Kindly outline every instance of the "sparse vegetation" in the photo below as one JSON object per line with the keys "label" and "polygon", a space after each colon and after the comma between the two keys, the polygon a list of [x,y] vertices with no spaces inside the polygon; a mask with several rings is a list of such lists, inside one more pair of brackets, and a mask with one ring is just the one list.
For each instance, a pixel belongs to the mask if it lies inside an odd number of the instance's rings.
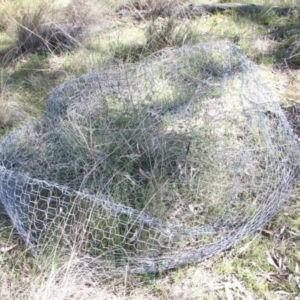
{"label": "sparse vegetation", "polygon": [[[4,134],[11,131],[31,117],[39,115],[45,110],[47,96],[54,87],[68,79],[73,78],[96,68],[110,69],[112,64],[118,64],[120,69],[126,64],[138,61],[150,55],[161,55],[164,50],[205,40],[229,39],[238,45],[245,54],[260,65],[266,75],[266,79],[273,90],[279,96],[298,142],[300,138],[299,102],[300,84],[300,51],[299,10],[288,16],[271,13],[267,8],[273,5],[292,7],[299,4],[297,0],[252,0],[254,4],[266,5],[266,10],[259,15],[218,14],[179,20],[176,16],[158,17],[157,13],[188,2],[184,1],[129,0],[89,1],[72,0],[68,1],[24,1],[20,7],[19,1],[0,0],[0,56],[1,60],[0,101],[0,141]],[[298,187],[291,199],[274,220],[270,222],[259,232],[230,249],[201,263],[160,274],[148,274],[132,276],[124,275],[111,278],[100,277],[96,270],[85,268],[85,261],[79,260],[75,252],[67,255],[67,261],[55,253],[50,253],[47,261],[43,263],[33,258],[29,250],[15,231],[6,215],[0,213],[0,298],[5,300],[20,299],[205,299],[299,299],[300,291],[299,271],[300,257],[299,247],[300,237],[300,191]],[[103,121],[101,125],[106,131],[118,128],[117,133],[109,136],[109,142],[102,147],[113,147],[118,134],[119,140],[129,134],[127,127],[135,131],[140,140],[123,145],[122,152],[126,152],[134,144],[140,144],[133,158],[114,150],[114,162],[103,167],[108,173],[117,163],[132,171],[130,175],[140,187],[147,182],[148,191],[138,188],[138,198],[157,189],[157,181],[147,178],[151,174],[139,171],[154,171],[163,159],[167,166],[159,176],[165,176],[173,171],[172,157],[152,161],[149,153],[158,149],[146,143],[147,133],[157,125],[149,121],[146,107],[141,119],[130,118],[120,110],[119,117],[108,124]],[[86,152],[83,136],[87,139],[89,133],[76,132],[64,122],[60,135],[68,135],[71,140],[65,139],[65,147],[74,145],[74,139],[78,146],[74,151],[79,151],[88,160],[95,149],[90,146]],[[130,202],[137,196],[124,193],[125,174],[116,174],[113,182],[105,183],[107,188],[112,189],[116,198],[121,202]],[[121,18],[118,14],[121,10],[138,11],[144,9],[154,11],[151,19],[138,21],[127,15]],[[172,137],[159,137],[165,142],[164,149],[178,146]],[[218,97],[218,90],[210,90],[212,97]],[[232,0],[216,1],[220,3],[232,3]],[[176,137],[184,143],[184,137]],[[164,186],[159,191],[165,193]],[[243,4],[250,0],[241,0]],[[167,94],[167,87],[163,87]]]}

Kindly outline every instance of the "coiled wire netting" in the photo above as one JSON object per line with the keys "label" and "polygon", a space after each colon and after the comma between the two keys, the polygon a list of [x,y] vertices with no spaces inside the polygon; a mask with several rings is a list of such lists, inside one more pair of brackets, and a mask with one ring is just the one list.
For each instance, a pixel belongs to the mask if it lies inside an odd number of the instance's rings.
{"label": "coiled wire netting", "polygon": [[198,261],[230,247],[235,243],[258,229],[273,217],[288,198],[296,182],[299,171],[299,150],[291,129],[274,95],[264,82],[257,67],[230,42],[213,42],[168,51],[159,57],[149,59],[119,72],[93,72],[62,84],[50,95],[44,115],[3,138],[0,148],[0,198],[16,229],[37,258],[56,250],[63,254],[75,251],[105,272],[122,273],[155,272]]}

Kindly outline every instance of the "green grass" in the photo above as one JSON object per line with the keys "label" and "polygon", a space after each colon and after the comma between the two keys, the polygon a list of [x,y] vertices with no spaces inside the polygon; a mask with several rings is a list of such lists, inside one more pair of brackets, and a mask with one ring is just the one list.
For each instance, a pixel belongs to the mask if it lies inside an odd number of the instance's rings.
{"label": "green grass", "polygon": [[[110,279],[100,278],[95,269],[87,270],[82,266],[86,263],[77,258],[75,253],[65,261],[55,253],[49,254],[46,265],[38,265],[21,239],[6,219],[0,216],[0,299],[131,299],[224,299],[228,298],[295,299],[300,292],[298,267],[300,263],[299,240],[300,219],[299,214],[299,189],[274,220],[268,223],[262,231],[252,236],[225,252],[203,262],[160,274],[147,274],[135,276],[124,275]],[[293,48],[295,61],[290,63],[291,57],[285,52],[288,47],[297,43],[299,16],[289,18],[268,13],[257,16],[220,15],[208,15],[202,18],[185,21],[179,20],[169,20],[143,21],[139,23],[130,19],[120,20],[112,13],[117,10],[115,1],[111,2],[104,8],[111,13],[93,21],[97,28],[94,34],[85,38],[80,47],[61,53],[29,53],[1,66],[0,109],[0,135],[10,132],[28,119],[42,114],[45,108],[47,96],[54,87],[67,80],[88,72],[92,69],[111,66],[110,62],[121,64],[135,62],[149,55],[155,54],[159,55],[166,49],[205,40],[215,40],[226,37],[236,43],[247,56],[264,67],[266,76],[285,105],[288,100],[298,101],[300,88],[298,62],[299,49]],[[163,158],[154,161],[147,155],[148,151],[137,150],[138,159],[113,151],[115,146],[110,140],[110,148],[104,149],[114,153],[116,162],[123,171],[115,176],[107,188],[113,189],[114,197],[122,203],[134,203],[137,207],[143,205],[136,200],[151,196],[161,182],[157,180],[147,179],[140,175],[138,168],[152,171]],[[5,14],[14,15],[15,6],[6,0],[0,6],[0,49],[2,59],[8,48],[15,42],[12,19],[1,18]],[[88,152],[81,132],[71,132],[66,123],[64,132],[59,133],[69,135],[70,148],[77,140],[77,147],[73,153],[80,152],[87,159],[91,158],[93,151]],[[134,124],[120,112],[115,122],[108,125],[121,129],[134,126],[139,129],[140,119]],[[158,103],[172,94],[172,86],[156,86],[157,91],[163,91],[157,98]],[[270,2],[255,0],[255,4],[297,5],[295,0],[279,0]],[[141,185],[133,196],[125,193],[129,182],[137,182]],[[273,31],[280,37],[272,41],[266,37],[269,31]],[[176,147],[171,138],[166,141],[166,148]],[[159,189],[162,194],[170,191],[171,184]],[[218,97],[219,91],[212,88],[210,97]],[[114,164],[105,166],[106,172],[114,168]],[[218,208],[208,207],[206,211],[217,212]],[[182,197],[187,196],[184,188],[181,189]],[[121,244],[120,240],[113,240],[112,244]],[[156,193],[158,205],[161,195]],[[175,181],[173,188],[180,191]],[[114,228],[123,234],[122,228]],[[129,133],[119,131],[121,136]],[[106,226],[113,228],[112,224],[108,222]],[[118,1],[118,7],[125,4]],[[146,143],[142,138],[138,143]],[[138,142],[133,140],[131,146]],[[278,264],[277,269],[272,263]],[[107,128],[108,124],[101,124]],[[170,201],[174,200],[170,194]],[[162,206],[161,211],[167,209]],[[88,149],[92,150],[90,143]]]}

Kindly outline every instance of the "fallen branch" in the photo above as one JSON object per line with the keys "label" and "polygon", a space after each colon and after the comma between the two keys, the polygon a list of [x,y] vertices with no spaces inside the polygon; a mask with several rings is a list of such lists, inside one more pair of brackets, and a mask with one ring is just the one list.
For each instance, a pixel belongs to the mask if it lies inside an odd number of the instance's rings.
{"label": "fallen branch", "polygon": [[275,6],[268,8],[264,6],[260,5],[248,4],[230,3],[224,4],[198,4],[197,3],[186,6],[180,14],[186,15],[191,14],[195,16],[202,16],[208,14],[225,13],[234,11],[234,12],[242,14],[255,13],[261,13],[265,11],[272,11],[284,15],[288,14],[292,12],[293,8],[285,7],[281,7]]}
{"label": "fallen branch", "polygon": [[192,16],[203,16],[208,14],[225,13],[235,12],[241,14],[250,14],[254,13],[256,14],[261,13],[267,11],[272,11],[277,13],[281,15],[285,15],[290,14],[297,8],[272,6],[273,7],[267,7],[262,5],[246,4],[233,3],[221,4],[202,4],[196,3],[181,7],[161,7],[153,9],[145,10],[138,10],[132,11],[124,9],[118,12],[119,17],[130,16],[137,20],[148,19],[152,17],[164,17],[173,16],[184,17],[188,18]]}

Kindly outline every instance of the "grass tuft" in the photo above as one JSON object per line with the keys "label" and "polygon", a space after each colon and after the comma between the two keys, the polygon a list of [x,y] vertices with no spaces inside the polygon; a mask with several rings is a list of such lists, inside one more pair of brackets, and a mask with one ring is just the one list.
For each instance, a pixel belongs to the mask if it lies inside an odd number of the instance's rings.
{"label": "grass tuft", "polygon": [[153,54],[158,55],[167,49],[180,47],[183,45],[189,45],[199,41],[200,35],[195,34],[189,21],[183,21],[172,17],[168,17],[163,19],[159,18],[153,18],[151,22],[144,28],[144,43],[135,43],[117,42],[111,43],[111,55],[115,58],[123,62],[136,62],[144,58]]}
{"label": "grass tuft", "polygon": [[14,37],[14,41],[11,47],[4,57],[4,62],[7,63],[14,59],[22,54],[37,53],[42,54],[46,52],[59,52],[63,50],[68,50],[79,44],[76,38],[82,31],[82,26],[76,26],[69,28],[66,26],[60,26],[55,23],[55,19],[49,20],[54,12],[50,3],[44,2],[34,8],[25,8],[19,12],[16,16],[12,16],[15,22]]}
{"label": "grass tuft", "polygon": [[145,33],[146,39],[146,45],[152,52],[156,52],[161,50],[165,48],[174,47],[179,47],[190,42],[193,37],[193,32],[191,28],[188,24],[178,20],[174,18],[167,18],[162,21],[158,19],[152,21],[146,29]]}
{"label": "grass tuft", "polygon": [[161,12],[176,6],[177,5],[181,2],[183,2],[184,1],[174,0],[163,0],[165,1],[157,0],[122,0],[124,1],[120,1],[119,10],[121,9],[136,10],[151,10],[157,12]]}
{"label": "grass tuft", "polygon": [[286,46],[286,51],[288,54],[288,58],[287,56],[286,61],[290,66],[295,67],[300,67],[300,34],[296,34],[293,36],[287,41]]}
{"label": "grass tuft", "polygon": [[28,111],[30,107],[24,105],[21,100],[21,95],[15,92],[10,91],[8,87],[7,87],[2,84],[0,91],[0,130],[7,129],[11,127],[21,123],[25,121],[30,115]]}

